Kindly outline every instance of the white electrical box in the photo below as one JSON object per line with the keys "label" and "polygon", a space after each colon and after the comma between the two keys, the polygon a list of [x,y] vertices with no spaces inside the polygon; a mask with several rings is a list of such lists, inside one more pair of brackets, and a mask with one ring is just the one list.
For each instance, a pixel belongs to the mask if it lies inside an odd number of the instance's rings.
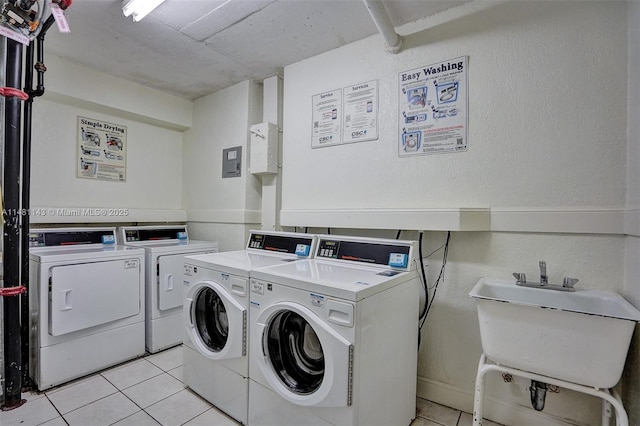
{"label": "white electrical box", "polygon": [[255,175],[274,174],[278,173],[278,159],[279,131],[277,125],[269,122],[265,122],[253,125],[249,129],[250,135],[250,162],[249,164],[250,172]]}

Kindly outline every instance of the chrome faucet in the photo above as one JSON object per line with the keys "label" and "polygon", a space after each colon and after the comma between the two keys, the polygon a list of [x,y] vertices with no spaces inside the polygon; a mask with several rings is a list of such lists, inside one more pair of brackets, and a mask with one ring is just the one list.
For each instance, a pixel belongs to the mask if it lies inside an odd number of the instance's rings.
{"label": "chrome faucet", "polygon": [[540,277],[540,282],[527,282],[525,273],[513,273],[513,275],[516,279],[516,285],[527,287],[533,287],[545,289],[549,289],[563,291],[575,291],[574,285],[579,281],[575,278],[564,277],[562,285],[557,285],[549,284],[545,261],[539,261]]}
{"label": "chrome faucet", "polygon": [[546,270],[546,261],[539,261],[540,277],[540,286],[544,286],[548,285],[548,278]]}

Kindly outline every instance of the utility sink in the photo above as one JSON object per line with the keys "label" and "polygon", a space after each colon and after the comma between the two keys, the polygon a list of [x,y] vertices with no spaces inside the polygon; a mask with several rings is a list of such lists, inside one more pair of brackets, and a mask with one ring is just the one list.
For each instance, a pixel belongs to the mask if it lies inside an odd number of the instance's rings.
{"label": "utility sink", "polygon": [[505,280],[482,278],[468,294],[476,300],[483,351],[490,360],[502,365],[570,382],[598,388],[610,388],[616,385],[621,376],[629,346],[636,322],[640,321],[640,312],[618,294],[610,292],[579,289],[574,292],[564,292],[517,286],[513,280]]}

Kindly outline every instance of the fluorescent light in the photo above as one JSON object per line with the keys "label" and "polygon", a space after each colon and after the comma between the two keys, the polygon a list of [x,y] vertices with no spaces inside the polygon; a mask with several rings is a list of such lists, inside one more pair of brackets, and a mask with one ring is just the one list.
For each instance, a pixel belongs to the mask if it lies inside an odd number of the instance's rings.
{"label": "fluorescent light", "polygon": [[166,0],[122,0],[122,6],[123,14],[127,17],[131,15],[133,16],[133,21],[137,22],[144,18],[145,16]]}

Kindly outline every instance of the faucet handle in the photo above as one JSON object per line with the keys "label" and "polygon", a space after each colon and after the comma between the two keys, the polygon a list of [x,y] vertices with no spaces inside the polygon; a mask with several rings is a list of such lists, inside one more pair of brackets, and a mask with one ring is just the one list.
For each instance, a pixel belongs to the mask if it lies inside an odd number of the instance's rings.
{"label": "faucet handle", "polygon": [[573,289],[575,284],[579,281],[578,279],[574,278],[565,277],[563,280],[563,287]]}
{"label": "faucet handle", "polygon": [[519,284],[526,283],[526,274],[524,273],[513,273],[513,275],[516,279],[516,284]]}

